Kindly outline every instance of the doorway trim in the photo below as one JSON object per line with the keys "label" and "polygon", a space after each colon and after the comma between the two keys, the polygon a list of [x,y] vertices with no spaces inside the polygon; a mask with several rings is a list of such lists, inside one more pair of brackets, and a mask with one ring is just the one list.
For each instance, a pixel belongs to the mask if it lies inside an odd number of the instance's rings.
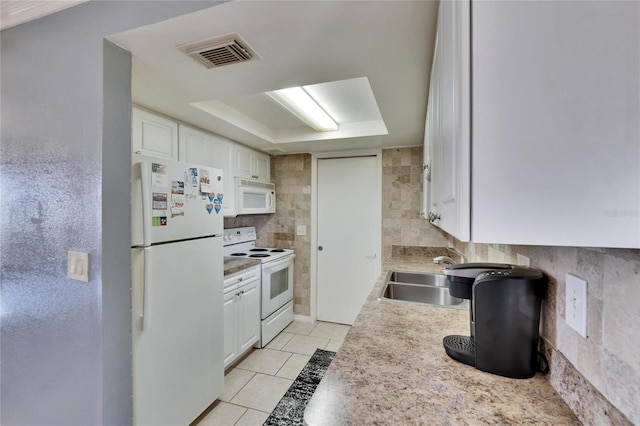
{"label": "doorway trim", "polygon": [[[310,271],[310,320],[314,323],[317,319],[317,286],[318,264],[317,258],[318,230],[318,159],[342,158],[372,156],[375,156],[377,161],[377,179],[376,192],[381,204],[382,202],[382,149],[364,149],[360,150],[336,151],[312,153],[311,172],[311,191],[312,195],[311,202],[311,242]],[[381,270],[382,230],[382,204],[377,214],[377,219],[380,227],[376,249],[379,254],[376,266],[378,276]]]}

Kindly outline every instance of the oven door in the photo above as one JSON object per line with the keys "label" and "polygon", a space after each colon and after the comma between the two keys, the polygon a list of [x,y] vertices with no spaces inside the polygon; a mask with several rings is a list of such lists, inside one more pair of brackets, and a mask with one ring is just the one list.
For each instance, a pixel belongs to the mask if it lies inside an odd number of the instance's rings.
{"label": "oven door", "polygon": [[262,306],[261,319],[264,319],[284,305],[293,299],[294,265],[295,253],[283,258],[262,264]]}

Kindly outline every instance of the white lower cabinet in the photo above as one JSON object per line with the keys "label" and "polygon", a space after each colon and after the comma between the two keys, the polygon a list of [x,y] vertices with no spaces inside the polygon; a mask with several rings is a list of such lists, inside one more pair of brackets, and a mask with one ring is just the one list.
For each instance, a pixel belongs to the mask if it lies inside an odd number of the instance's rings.
{"label": "white lower cabinet", "polygon": [[258,342],[260,338],[260,298],[261,270],[259,265],[227,276],[224,281],[224,367],[227,367]]}

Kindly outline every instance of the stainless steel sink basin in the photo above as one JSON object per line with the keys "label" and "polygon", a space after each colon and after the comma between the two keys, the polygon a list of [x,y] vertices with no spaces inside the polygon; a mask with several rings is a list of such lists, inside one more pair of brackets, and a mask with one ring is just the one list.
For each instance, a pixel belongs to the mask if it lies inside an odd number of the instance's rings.
{"label": "stainless steel sink basin", "polygon": [[441,274],[420,273],[397,271],[391,270],[387,275],[378,299],[417,303],[451,308],[456,309],[468,309],[468,301],[464,299],[458,298],[450,295],[447,281],[445,275]]}
{"label": "stainless steel sink basin", "polygon": [[442,287],[448,287],[448,283],[445,275],[441,274],[418,273],[412,272],[390,271],[386,280],[387,282],[391,282],[409,284],[415,284]]}

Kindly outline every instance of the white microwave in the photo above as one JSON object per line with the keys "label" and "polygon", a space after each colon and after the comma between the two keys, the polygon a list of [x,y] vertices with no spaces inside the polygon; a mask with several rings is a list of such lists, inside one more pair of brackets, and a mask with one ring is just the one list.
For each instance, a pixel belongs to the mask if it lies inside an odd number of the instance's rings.
{"label": "white microwave", "polygon": [[273,183],[263,182],[242,178],[235,177],[235,189],[234,193],[235,199],[235,215],[258,214],[267,214],[276,212],[276,199],[275,186]]}

